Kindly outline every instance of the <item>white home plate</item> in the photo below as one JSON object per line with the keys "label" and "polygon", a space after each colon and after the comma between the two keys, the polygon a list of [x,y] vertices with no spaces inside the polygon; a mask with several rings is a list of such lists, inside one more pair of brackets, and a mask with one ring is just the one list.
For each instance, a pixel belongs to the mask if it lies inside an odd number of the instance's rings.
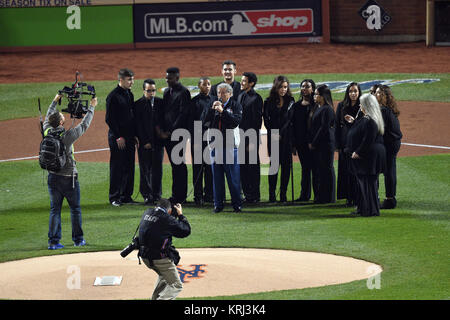
{"label": "white home plate", "polygon": [[105,276],[101,277],[96,277],[94,282],[94,286],[109,286],[120,285],[122,280],[122,276]]}
{"label": "white home plate", "polygon": [[[180,249],[181,260],[178,268],[184,287],[179,297],[200,297],[229,295],[314,287],[345,283],[374,277],[382,271],[381,267],[372,263],[352,258],[327,254],[283,250],[228,248],[206,248],[202,249]],[[2,263],[0,265],[0,299],[148,299],[152,294],[157,277],[156,273],[143,264],[139,265],[135,251],[123,260],[118,251],[108,251],[49,256]],[[121,275],[107,278],[100,275]],[[92,285],[98,281],[105,285]],[[367,286],[365,281],[361,286]]]}

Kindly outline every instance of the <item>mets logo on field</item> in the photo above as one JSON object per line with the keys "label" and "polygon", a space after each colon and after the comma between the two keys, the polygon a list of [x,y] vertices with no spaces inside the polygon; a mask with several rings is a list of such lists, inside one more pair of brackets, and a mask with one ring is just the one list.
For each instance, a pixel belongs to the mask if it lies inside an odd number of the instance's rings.
{"label": "mets logo on field", "polygon": [[313,9],[307,8],[303,9],[256,10],[230,11],[187,12],[167,13],[157,13],[149,12],[144,15],[144,21],[145,35],[146,39],[177,38],[219,37],[247,36],[282,35],[292,35],[311,34],[314,32],[313,13]]}
{"label": "mets logo on field", "polygon": [[179,273],[180,279],[183,283],[189,283],[189,279],[196,279],[201,278],[203,277],[199,274],[202,274],[206,272],[206,270],[202,269],[207,266],[206,264],[192,264],[191,266],[190,264],[191,270],[187,270],[183,269],[181,265],[176,267]]}

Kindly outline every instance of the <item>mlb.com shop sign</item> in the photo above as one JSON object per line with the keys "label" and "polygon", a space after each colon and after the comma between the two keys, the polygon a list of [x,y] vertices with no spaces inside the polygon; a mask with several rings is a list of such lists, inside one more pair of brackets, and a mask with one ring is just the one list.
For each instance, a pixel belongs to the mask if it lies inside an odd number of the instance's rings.
{"label": "mlb.com shop sign", "polygon": [[248,36],[304,34],[311,34],[314,32],[313,27],[313,9],[284,9],[282,10],[256,10],[234,11],[192,12],[152,13],[148,13],[144,15],[145,36],[147,39],[178,38],[217,37]]}

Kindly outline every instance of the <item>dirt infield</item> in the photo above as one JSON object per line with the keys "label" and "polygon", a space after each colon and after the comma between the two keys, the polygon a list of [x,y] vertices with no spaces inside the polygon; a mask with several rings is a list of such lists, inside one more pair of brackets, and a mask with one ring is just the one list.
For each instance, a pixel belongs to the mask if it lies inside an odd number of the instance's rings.
{"label": "dirt infield", "polygon": [[[281,290],[308,288],[344,283],[374,277],[382,271],[381,267],[370,262],[328,254],[282,250],[226,248],[206,248],[204,249],[180,249],[181,259],[179,269],[184,288],[179,297],[189,298],[196,297],[221,296]],[[117,251],[108,251],[60,255],[15,261],[0,264],[0,299],[86,300],[147,299],[151,296],[157,276],[143,264],[139,266],[135,254],[130,254],[126,259],[122,259]],[[93,286],[96,277],[115,276],[123,278],[120,286]],[[287,272],[286,266],[294,266]]]}
{"label": "dirt infield", "polygon": [[426,48],[423,42],[406,44],[364,45],[330,44],[300,44],[273,46],[255,46],[198,48],[152,49],[66,52],[40,52],[6,53],[0,54],[0,83],[73,81],[74,70],[81,70],[85,78],[91,81],[116,79],[118,70],[124,67],[131,68],[135,73],[136,78],[141,79],[149,77],[159,78],[163,77],[167,68],[171,66],[180,66],[181,77],[220,76],[221,62],[227,59],[233,59],[237,64],[238,75],[247,70],[260,74],[325,73],[436,73],[450,72],[450,49],[446,47],[438,47]]}

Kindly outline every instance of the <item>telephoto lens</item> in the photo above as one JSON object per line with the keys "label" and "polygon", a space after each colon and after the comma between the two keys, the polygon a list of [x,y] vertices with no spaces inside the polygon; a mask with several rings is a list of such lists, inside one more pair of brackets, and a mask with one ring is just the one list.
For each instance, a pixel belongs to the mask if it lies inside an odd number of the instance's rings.
{"label": "telephoto lens", "polygon": [[137,249],[139,245],[138,238],[139,237],[135,237],[130,244],[125,247],[120,253],[120,255],[124,258],[128,255],[135,249]]}

